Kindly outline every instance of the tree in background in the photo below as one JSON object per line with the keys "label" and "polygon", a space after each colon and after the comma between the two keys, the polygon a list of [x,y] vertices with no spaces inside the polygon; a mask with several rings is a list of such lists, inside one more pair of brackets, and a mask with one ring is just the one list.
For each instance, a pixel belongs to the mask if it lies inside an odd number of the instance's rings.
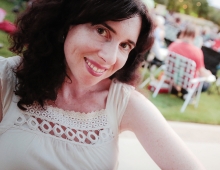
{"label": "tree in background", "polygon": [[166,6],[169,11],[184,13],[196,17],[204,18],[210,20],[219,25],[220,25],[220,14],[219,16],[220,9],[214,8],[215,7],[210,7],[207,1],[208,0],[155,0],[156,3],[162,4]]}
{"label": "tree in background", "polygon": [[153,0],[157,3],[162,4],[167,6],[169,0]]}
{"label": "tree in background", "polygon": [[207,1],[208,0],[196,0],[196,3],[195,1],[196,6],[194,7],[194,11],[197,11],[198,17],[201,17],[206,18],[208,13],[209,13],[210,10],[209,5]]}
{"label": "tree in background", "polygon": [[207,19],[212,21],[220,26],[220,14],[219,16],[220,10],[219,9],[212,7],[208,7],[210,8],[209,12],[207,16]]}
{"label": "tree in background", "polygon": [[205,17],[202,15],[207,14],[208,10],[208,4],[207,0],[167,0],[169,1],[165,4],[164,2],[164,5],[167,5],[167,9],[172,11],[181,12],[189,15],[193,13],[197,14],[197,16],[201,17]]}

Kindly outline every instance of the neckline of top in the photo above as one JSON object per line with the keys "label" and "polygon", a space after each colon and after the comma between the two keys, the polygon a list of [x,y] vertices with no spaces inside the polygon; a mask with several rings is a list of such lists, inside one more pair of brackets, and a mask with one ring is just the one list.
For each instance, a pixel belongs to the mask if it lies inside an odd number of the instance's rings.
{"label": "neckline of top", "polygon": [[47,110],[51,110],[61,113],[72,114],[70,115],[74,114],[87,115],[91,115],[100,113],[105,112],[106,108],[104,109],[97,110],[88,112],[82,112],[78,111],[70,110],[63,109],[58,107],[47,104],[45,105],[46,109]]}
{"label": "neckline of top", "polygon": [[47,101],[45,106],[46,108],[47,109],[56,110],[56,111],[64,113],[79,114],[87,115],[88,114],[94,114],[104,112],[106,109],[107,111],[107,106],[109,102],[109,99],[110,95],[109,95],[112,90],[111,91],[113,84],[114,84],[119,81],[115,80],[117,79],[113,79],[111,82],[109,89],[109,91],[107,96],[106,105],[105,103],[105,108],[98,110],[87,112],[83,112],[71,110],[63,109],[52,105],[47,103]]}

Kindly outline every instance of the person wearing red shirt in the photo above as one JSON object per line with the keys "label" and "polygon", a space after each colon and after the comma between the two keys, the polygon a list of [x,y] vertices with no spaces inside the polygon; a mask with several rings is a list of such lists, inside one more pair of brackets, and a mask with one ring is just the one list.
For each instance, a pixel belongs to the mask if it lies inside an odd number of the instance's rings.
{"label": "person wearing red shirt", "polygon": [[[197,75],[196,73],[195,77],[199,77],[199,76],[203,77],[207,77],[211,75],[211,72],[205,68],[204,61],[204,56],[202,50],[194,45],[194,41],[196,33],[195,30],[196,29],[192,26],[187,26],[180,34],[178,39],[172,43],[170,45],[168,48],[169,50],[192,60],[195,61],[196,65],[196,69]],[[206,91],[209,87],[211,85],[207,82],[205,82],[203,86],[203,87],[202,91]],[[186,93],[188,92],[184,92],[182,93]]]}

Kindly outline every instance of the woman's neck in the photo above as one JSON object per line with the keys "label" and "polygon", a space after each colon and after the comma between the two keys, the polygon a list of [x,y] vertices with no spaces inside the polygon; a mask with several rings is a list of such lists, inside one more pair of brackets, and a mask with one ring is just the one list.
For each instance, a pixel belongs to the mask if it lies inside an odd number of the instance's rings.
{"label": "woman's neck", "polygon": [[64,82],[62,86],[58,91],[57,97],[55,101],[49,101],[48,103],[53,106],[56,107],[60,108],[64,110],[71,110],[81,112],[89,112],[104,109],[105,107],[109,89],[111,84],[111,80],[110,79],[106,79],[93,86],[85,88],[80,87],[72,82],[71,84],[70,81],[66,82]]}
{"label": "woman's neck", "polygon": [[189,44],[193,44],[194,38],[190,37],[184,37],[180,39],[182,40],[181,41]]}
{"label": "woman's neck", "polygon": [[110,86],[111,82],[111,80],[110,79],[106,79],[101,81],[94,85],[86,86],[88,85],[81,84],[72,80],[66,79],[66,80],[63,84],[59,91],[59,95],[60,93],[64,98],[68,97],[66,98],[72,97],[77,98],[79,97],[88,95],[89,93],[93,93],[105,90],[108,90]]}

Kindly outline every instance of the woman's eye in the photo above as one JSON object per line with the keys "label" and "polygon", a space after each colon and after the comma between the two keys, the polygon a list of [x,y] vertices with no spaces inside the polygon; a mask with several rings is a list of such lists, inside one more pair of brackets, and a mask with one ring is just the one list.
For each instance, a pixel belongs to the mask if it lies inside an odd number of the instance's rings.
{"label": "woman's eye", "polygon": [[121,47],[126,50],[131,50],[131,46],[127,43],[123,43],[122,42]]}
{"label": "woman's eye", "polygon": [[97,30],[98,34],[103,35],[101,36],[107,37],[107,30],[103,28],[97,28]]}

